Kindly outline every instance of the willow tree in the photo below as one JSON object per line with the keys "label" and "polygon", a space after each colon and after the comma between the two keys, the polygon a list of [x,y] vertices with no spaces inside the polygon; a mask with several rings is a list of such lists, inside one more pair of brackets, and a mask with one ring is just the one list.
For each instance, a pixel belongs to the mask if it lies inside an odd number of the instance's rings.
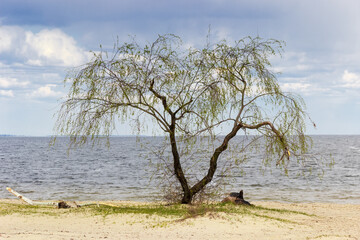
{"label": "willow tree", "polygon": [[[240,130],[248,133],[260,135],[265,139],[263,148],[275,159],[276,164],[285,168],[291,157],[296,157],[305,152],[308,146],[308,139],[304,136],[306,112],[304,112],[305,106],[301,97],[281,91],[276,75],[272,70],[269,58],[275,55],[281,55],[283,45],[281,41],[247,37],[229,45],[225,40],[213,45],[208,45],[202,49],[186,48],[179,37],[171,35],[160,36],[151,44],[142,46],[135,41],[117,45],[111,53],[104,52],[94,53],[94,60],[75,70],[64,80],[70,84],[68,96],[62,103],[55,129],[61,134],[71,135],[71,144],[80,144],[96,140],[98,136],[110,136],[118,120],[134,119],[141,120],[144,114],[150,117],[168,137],[172,158],[172,172],[180,184],[182,192],[182,203],[191,203],[194,196],[213,180],[219,158]],[[183,168],[178,145],[179,138],[189,141],[205,135],[217,140],[218,145],[208,157],[208,171],[202,178],[193,183],[189,183],[187,175]],[[223,127],[229,131],[218,136],[216,128]]]}

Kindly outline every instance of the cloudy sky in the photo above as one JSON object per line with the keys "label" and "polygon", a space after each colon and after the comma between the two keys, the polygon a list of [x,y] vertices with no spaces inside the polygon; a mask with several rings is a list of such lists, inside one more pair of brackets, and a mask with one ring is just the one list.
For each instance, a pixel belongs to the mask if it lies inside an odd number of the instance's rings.
{"label": "cloudy sky", "polygon": [[[283,90],[295,92],[303,96],[307,104],[308,112],[317,125],[316,129],[308,128],[309,134],[360,134],[360,0],[303,0],[299,1],[279,0],[175,0],[64,0],[60,1],[38,0],[1,0],[0,7],[0,134],[8,134],[37,136],[52,135],[54,120],[53,115],[58,109],[61,97],[67,92],[62,83],[67,71],[86,62],[89,58],[89,50],[98,51],[100,43],[104,48],[111,48],[118,37],[121,42],[129,40],[129,36],[135,36],[139,41],[150,42],[156,38],[158,34],[173,33],[179,35],[190,45],[200,47],[204,45],[209,26],[214,40],[221,39],[236,40],[249,35],[282,40],[286,42],[285,53],[282,58],[275,58],[273,62],[274,68],[283,73],[278,77]],[[115,134],[131,134],[129,127],[119,126]]]}

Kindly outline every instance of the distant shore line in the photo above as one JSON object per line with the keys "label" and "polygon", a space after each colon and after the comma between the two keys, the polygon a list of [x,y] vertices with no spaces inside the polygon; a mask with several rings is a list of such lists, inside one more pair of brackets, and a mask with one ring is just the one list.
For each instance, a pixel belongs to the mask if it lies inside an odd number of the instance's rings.
{"label": "distant shore line", "polygon": [[[35,137],[44,138],[48,138],[52,137],[63,138],[71,137],[71,135],[26,135],[8,134],[0,134],[0,137],[32,137],[37,138]],[[329,137],[333,136],[335,137],[337,136],[342,137],[346,136],[353,137],[351,136],[357,137],[355,136],[360,136],[360,134],[307,134],[307,136],[313,137],[322,136]],[[168,135],[134,135],[128,135],[124,134],[126,135],[111,135],[108,137],[142,137],[146,138],[157,137],[165,137]],[[102,135],[97,136],[100,137],[107,137],[109,136]],[[246,136],[244,135],[238,135],[235,137],[241,137]],[[217,135],[220,137],[224,137],[226,135]],[[256,135],[245,135],[247,136],[254,136]]]}

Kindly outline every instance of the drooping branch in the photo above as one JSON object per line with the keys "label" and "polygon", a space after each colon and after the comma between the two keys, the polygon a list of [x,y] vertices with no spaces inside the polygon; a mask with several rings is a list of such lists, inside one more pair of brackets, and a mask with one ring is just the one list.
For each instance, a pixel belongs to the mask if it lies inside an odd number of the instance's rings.
{"label": "drooping branch", "polygon": [[243,127],[246,129],[259,129],[264,126],[269,126],[271,130],[276,136],[280,141],[282,145],[283,149],[283,153],[279,160],[277,161],[276,165],[279,165],[280,163],[286,156],[289,161],[290,155],[290,153],[288,144],[284,136],[284,134],[280,133],[278,129],[276,129],[274,125],[270,122],[269,121],[265,121],[254,125],[248,125],[243,123]]}

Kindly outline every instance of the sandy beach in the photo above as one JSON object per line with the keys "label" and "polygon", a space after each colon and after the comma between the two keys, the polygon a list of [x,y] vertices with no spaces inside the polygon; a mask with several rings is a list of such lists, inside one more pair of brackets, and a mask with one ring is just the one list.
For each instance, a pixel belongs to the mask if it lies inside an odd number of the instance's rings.
{"label": "sandy beach", "polygon": [[[154,239],[266,239],[316,239],[320,240],[331,239],[360,239],[360,205],[319,203],[289,203],[267,202],[253,202],[259,208],[253,209],[245,209],[245,213],[209,212],[199,216],[195,215],[188,217],[164,216],[156,214],[126,213],[121,213],[101,215],[91,213],[85,210],[77,211],[73,209],[58,209],[51,207],[26,210],[27,211],[7,210],[22,203],[18,200],[2,199],[0,203],[0,239],[25,239],[29,240],[52,239]],[[136,207],[145,203],[121,202],[111,202],[111,205]]]}

